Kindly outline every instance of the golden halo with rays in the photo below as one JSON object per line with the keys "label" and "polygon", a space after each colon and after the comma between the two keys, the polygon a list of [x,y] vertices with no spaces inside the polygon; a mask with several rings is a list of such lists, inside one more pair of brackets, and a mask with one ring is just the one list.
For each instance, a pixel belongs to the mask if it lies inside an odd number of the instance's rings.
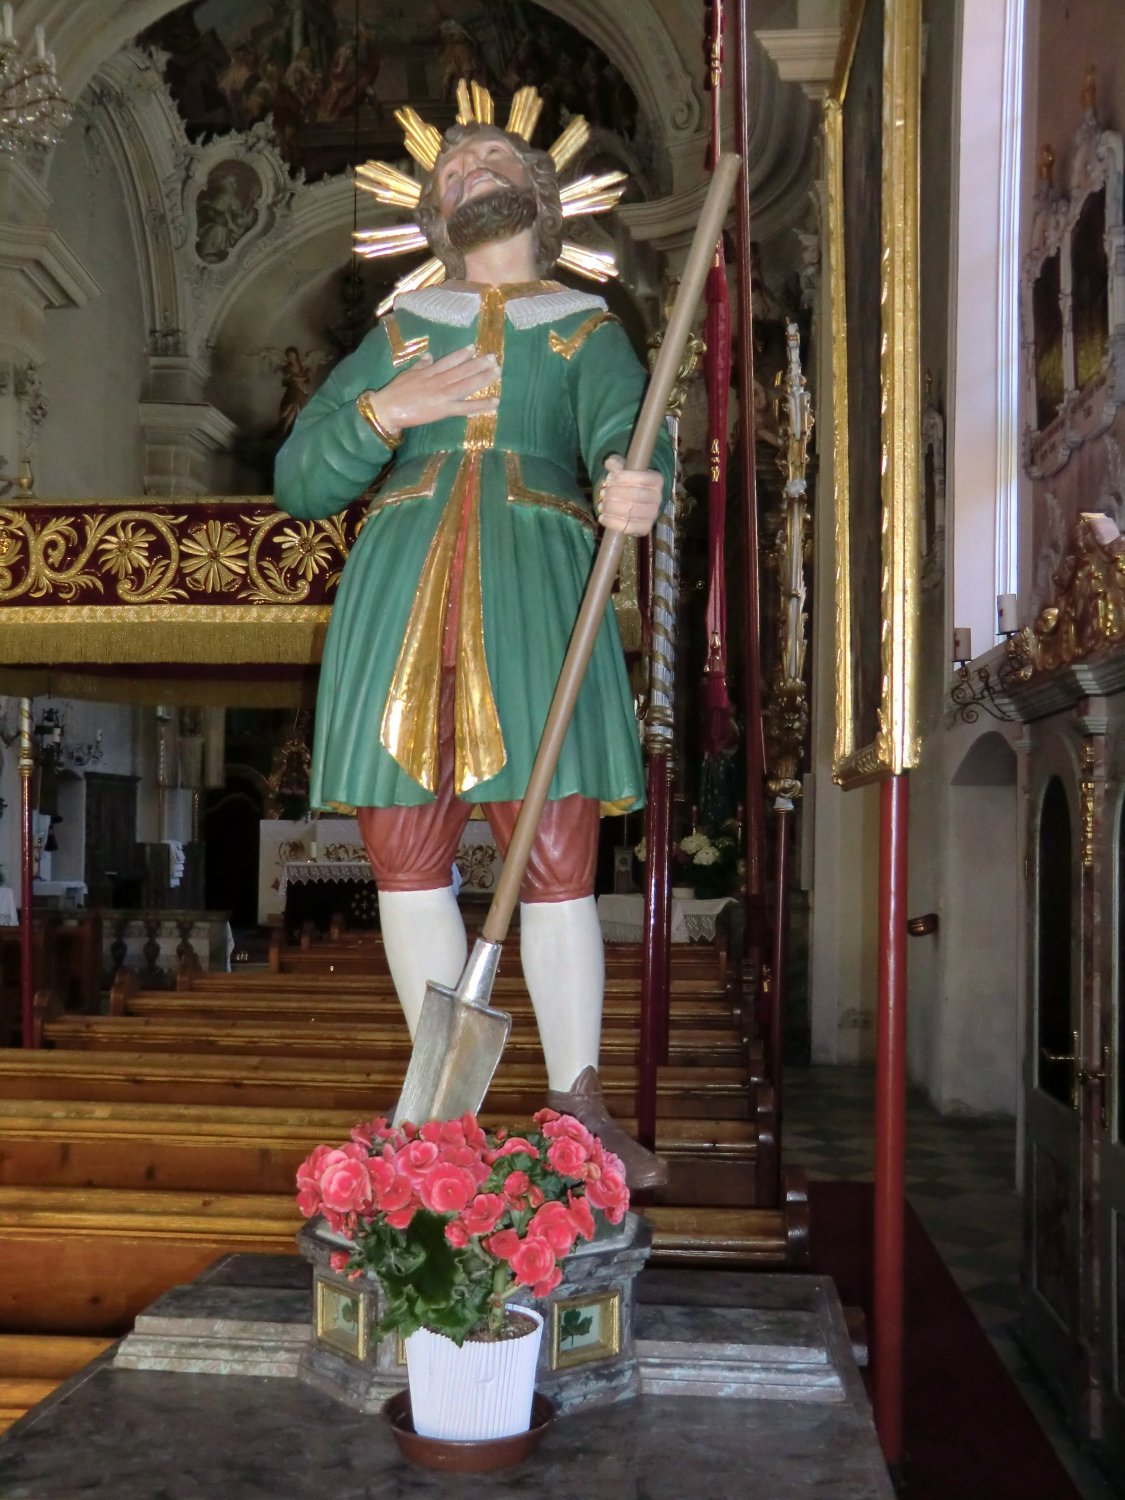
{"label": "golden halo with rays", "polygon": [[[609,211],[618,204],[628,182],[627,173],[615,171],[597,175],[591,173],[559,189],[564,219]],[[423,190],[421,181],[384,162],[370,161],[356,166],[356,184],[385,205],[402,209],[416,209]],[[381,258],[426,248],[427,239],[417,222],[355,231],[356,253],[368,258]],[[396,110],[395,118],[403,128],[407,152],[426,173],[434,170],[443,138],[436,127],[424,121],[412,107]],[[618,274],[613,253],[591,249],[564,239],[557,264],[601,283]],[[457,124],[494,124],[494,101],[487,87],[461,79],[457,89]],[[542,109],[542,101],[535,86],[524,86],[513,96],[506,130],[530,142]],[[388,311],[398,293],[436,285],[446,278],[446,269],[441,259],[433,256],[399,279],[390,295],[376,308],[379,316]],[[548,151],[560,173],[589,140],[589,125],[583,116],[574,116]]]}

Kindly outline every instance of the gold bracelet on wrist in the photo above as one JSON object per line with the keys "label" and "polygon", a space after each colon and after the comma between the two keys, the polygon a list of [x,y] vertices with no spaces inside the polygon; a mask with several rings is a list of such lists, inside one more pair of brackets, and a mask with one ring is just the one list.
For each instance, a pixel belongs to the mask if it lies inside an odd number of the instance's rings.
{"label": "gold bracelet on wrist", "polygon": [[364,391],[357,399],[357,409],[384,445],[393,451],[401,445],[403,438],[401,432],[395,433],[386,427],[375,411],[372,392]]}

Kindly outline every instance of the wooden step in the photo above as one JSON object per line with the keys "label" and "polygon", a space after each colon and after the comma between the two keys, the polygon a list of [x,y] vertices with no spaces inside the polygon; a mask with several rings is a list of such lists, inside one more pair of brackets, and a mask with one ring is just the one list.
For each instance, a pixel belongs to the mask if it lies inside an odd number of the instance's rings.
{"label": "wooden step", "polygon": [[[0,1188],[0,1244],[7,1273],[0,1287],[0,1323],[17,1331],[66,1330],[88,1334],[119,1334],[163,1290],[194,1278],[220,1255],[237,1251],[296,1254],[295,1235],[301,1221],[291,1196],[91,1190]],[[783,1209],[650,1209],[657,1263],[783,1266],[800,1250],[801,1205],[787,1204]]]}
{"label": "wooden step", "polygon": [[[356,1119],[346,1111],[218,1108],[184,1105],[0,1100],[0,1185],[78,1187],[284,1193],[292,1191],[296,1168],[316,1144],[345,1141]],[[694,1120],[666,1123],[658,1129],[657,1149],[689,1177],[701,1164],[737,1167],[752,1189],[757,1153],[757,1125],[750,1121],[715,1122]],[[530,1126],[530,1119],[486,1114],[485,1125]],[[633,1134],[636,1122],[626,1116],[620,1123]]]}
{"label": "wooden step", "polygon": [[65,1380],[103,1352],[113,1341],[107,1338],[71,1337],[46,1334],[0,1334],[0,1433],[50,1394]]}
{"label": "wooden step", "polygon": [[62,1381],[58,1379],[32,1379],[11,1377],[0,1374],[0,1433],[4,1432],[30,1409],[51,1394]]}
{"label": "wooden step", "polygon": [[[412,1046],[401,1015],[382,1024],[248,1020],[237,1020],[210,1013],[203,1017],[179,1016],[65,1016],[44,1024],[43,1041],[52,1048],[217,1053],[258,1053],[262,1055],[369,1057],[406,1064]],[[681,1029],[671,1038],[671,1061],[683,1066],[738,1067],[743,1053],[735,1035],[705,1030]],[[635,1062],[640,1041],[636,1029],[609,1030],[603,1034],[601,1047],[606,1062]],[[541,1043],[529,1018],[514,1027],[505,1049],[505,1059],[527,1061],[541,1056]]]}
{"label": "wooden step", "polygon": [[[193,974],[186,971],[178,977],[177,986],[180,992],[228,990],[235,986],[245,992],[277,993],[286,988],[307,993],[321,990],[331,994],[345,993],[367,996],[377,992],[393,994],[393,983],[388,970],[335,969],[328,966],[317,972],[291,972],[273,973],[263,970],[228,973],[221,971]],[[673,999],[724,998],[726,990],[711,978],[704,976],[672,977],[670,992]],[[641,984],[640,975],[619,976],[607,973],[605,991],[606,999],[622,999],[639,1004]],[[525,980],[517,971],[498,975],[491,992],[499,1003],[507,997],[527,998]]]}
{"label": "wooden step", "polygon": [[[340,993],[329,986],[322,992],[289,992],[244,984],[238,978],[228,979],[228,987],[176,992],[144,992],[123,1000],[123,1015],[162,1017],[220,1015],[233,1019],[252,1019],[263,1016],[273,1019],[363,1021],[402,1019],[399,1003],[393,992]],[[674,999],[669,1011],[672,1030],[684,1027],[732,1031],[738,1017],[735,1009],[727,1000],[702,997],[686,1001]],[[621,1026],[637,1026],[640,1002],[609,999],[603,1005],[603,1032]],[[504,1007],[516,1018],[531,1018],[533,1013],[528,997],[506,997]]]}
{"label": "wooden step", "polygon": [[[271,958],[273,962],[289,960],[305,962],[354,957],[365,957],[385,967],[385,946],[378,931],[347,933],[336,939],[310,937],[307,942],[288,944],[276,940],[272,946]],[[727,959],[721,948],[712,944],[673,944],[670,951],[670,965],[673,973],[721,974],[727,966]],[[607,971],[640,972],[643,964],[643,947],[639,942],[630,944],[606,943],[604,948]],[[475,935],[474,924],[469,922],[470,936]]]}
{"label": "wooden step", "polygon": [[0,1334],[0,1376],[11,1379],[43,1380],[57,1383],[75,1373],[103,1352],[112,1341],[105,1338],[45,1335]]}
{"label": "wooden step", "polygon": [[[334,1058],[319,1061],[293,1057],[176,1055],[140,1051],[108,1052],[57,1049],[17,1051],[0,1051],[0,1099],[67,1099],[347,1110],[357,1119],[391,1109],[400,1089],[404,1071],[369,1060]],[[667,1067],[658,1073],[657,1113],[660,1120],[747,1118],[750,1092],[744,1068],[699,1069]],[[545,1076],[541,1065],[513,1065],[503,1062],[484,1105],[486,1110],[513,1118],[532,1114],[543,1103]],[[623,1116],[633,1113],[636,1068],[610,1064],[600,1070],[603,1088],[612,1113]]]}

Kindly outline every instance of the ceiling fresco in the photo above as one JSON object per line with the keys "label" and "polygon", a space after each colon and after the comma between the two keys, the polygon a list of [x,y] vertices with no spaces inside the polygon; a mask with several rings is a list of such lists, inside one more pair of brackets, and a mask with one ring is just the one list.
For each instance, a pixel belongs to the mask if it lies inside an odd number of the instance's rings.
{"label": "ceiling fresco", "polygon": [[169,54],[164,74],[191,136],[248,130],[270,119],[277,144],[289,165],[313,180],[373,156],[399,160],[404,153],[394,110],[410,103],[442,129],[454,120],[456,81],[462,77],[485,84],[496,95],[498,119],[506,119],[509,96],[522,84],[536,83],[545,101],[536,142],[546,147],[575,112],[618,139],[644,162],[635,96],[614,64],[574,28],[526,0],[441,0],[412,4],[386,0],[191,0],[147,30],[138,40]]}

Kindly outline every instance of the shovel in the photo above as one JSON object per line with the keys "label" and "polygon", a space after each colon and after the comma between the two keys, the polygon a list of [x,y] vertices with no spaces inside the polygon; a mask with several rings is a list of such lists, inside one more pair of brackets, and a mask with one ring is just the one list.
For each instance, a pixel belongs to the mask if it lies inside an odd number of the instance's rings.
{"label": "shovel", "polygon": [[[603,536],[559,678],[527,788],[486,920],[455,989],[428,982],[406,1077],[394,1115],[394,1123],[449,1119],[480,1110],[512,1026],[510,1015],[488,1004],[499,963],[500,949],[508,930],[553,775],[618,569],[625,539],[624,533],[607,529]],[[727,152],[718,159],[667,328],[624,463],[627,470],[647,470],[672,389],[741,164],[740,156]]]}

